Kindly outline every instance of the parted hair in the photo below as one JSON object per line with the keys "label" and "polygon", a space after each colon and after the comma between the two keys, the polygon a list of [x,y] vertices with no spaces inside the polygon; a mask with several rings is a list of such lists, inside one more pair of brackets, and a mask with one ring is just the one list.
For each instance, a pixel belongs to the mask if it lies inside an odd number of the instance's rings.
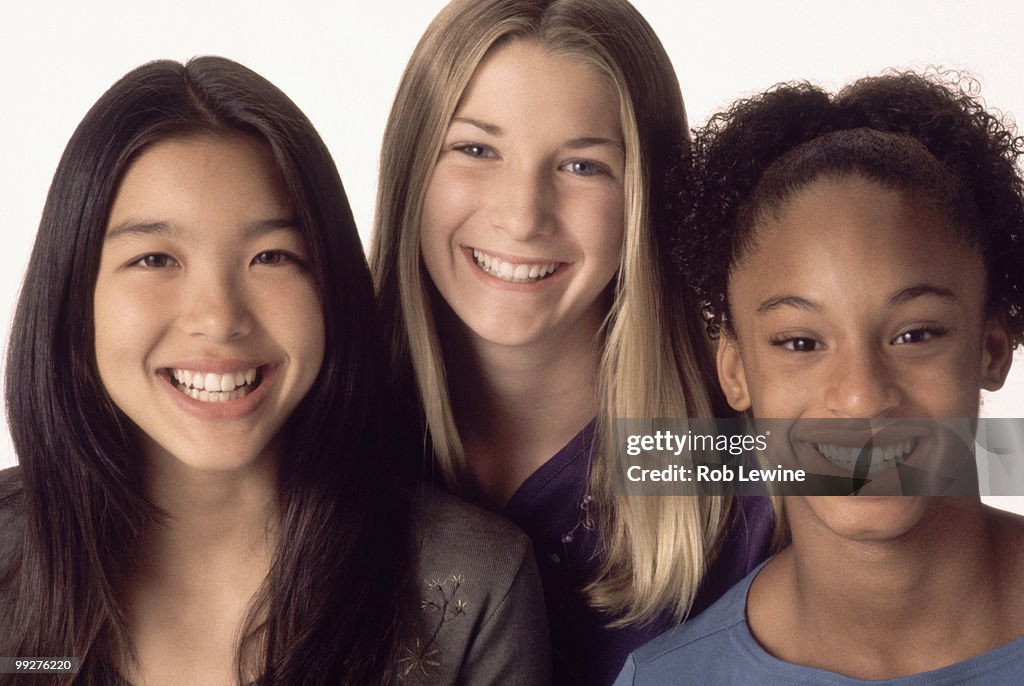
{"label": "parted hair", "polygon": [[443,347],[432,302],[433,287],[420,258],[419,235],[425,192],[446,131],[469,80],[488,51],[514,40],[533,41],[555,54],[581,60],[601,72],[617,94],[625,154],[625,229],[621,260],[602,334],[604,343],[598,376],[600,392],[596,440],[590,471],[590,493],[598,507],[606,563],[588,590],[592,603],[618,619],[618,624],[642,621],[667,613],[680,620],[688,611],[727,515],[730,502],[719,498],[645,498],[612,495],[611,424],[616,417],[708,416],[714,412],[707,388],[716,388],[707,343],[692,320],[693,304],[685,289],[665,288],[668,262],[658,239],[665,226],[655,209],[662,206],[662,181],[671,160],[688,144],[686,116],[675,73],[659,40],[643,17],[626,0],[454,0],[437,15],[413,52],[400,83],[383,138],[371,267],[391,349],[391,369],[397,383],[418,388],[416,408],[425,427],[424,442],[441,480],[456,492],[471,492],[465,454],[451,406]]}
{"label": "parted hair", "polygon": [[173,137],[206,134],[250,137],[268,146],[290,195],[318,288],[325,328],[325,356],[316,381],[286,425],[288,457],[279,464],[278,536],[269,574],[251,604],[238,657],[239,677],[257,675],[261,684],[360,684],[389,682],[401,638],[412,551],[408,507],[386,487],[374,435],[379,406],[376,386],[380,370],[372,285],[347,199],[334,163],[312,124],[285,94],[251,70],[221,57],[201,57],[186,62],[156,61],[137,68],[116,82],[87,113],[66,146],[50,188],[15,316],[7,360],[6,404],[23,486],[19,490],[5,485],[1,496],[27,513],[22,547],[0,572],[0,581],[13,585],[15,602],[0,617],[0,655],[75,655],[83,660],[79,675],[54,678],[54,683],[108,684],[117,663],[133,659],[125,591],[146,525],[164,516],[144,495],[139,449],[130,420],[115,407],[99,379],[94,344],[92,297],[108,215],[123,172],[148,146]]}

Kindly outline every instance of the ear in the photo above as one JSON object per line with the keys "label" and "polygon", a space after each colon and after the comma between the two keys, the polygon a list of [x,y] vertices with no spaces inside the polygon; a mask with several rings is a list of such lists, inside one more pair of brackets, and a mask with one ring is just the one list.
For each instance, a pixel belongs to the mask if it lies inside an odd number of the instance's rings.
{"label": "ear", "polygon": [[991,316],[987,319],[982,344],[981,369],[981,388],[988,391],[996,391],[1002,387],[1007,376],[1012,362],[1013,356],[1011,337],[1003,314]]}
{"label": "ear", "polygon": [[717,370],[720,384],[727,401],[732,408],[738,411],[744,411],[750,409],[751,404],[745,371],[736,339],[723,331],[719,338],[717,354]]}

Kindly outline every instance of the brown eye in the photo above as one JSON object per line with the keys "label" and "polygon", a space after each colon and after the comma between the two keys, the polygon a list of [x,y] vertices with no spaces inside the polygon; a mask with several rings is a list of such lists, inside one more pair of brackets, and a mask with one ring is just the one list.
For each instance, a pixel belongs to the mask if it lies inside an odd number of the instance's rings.
{"label": "brown eye", "polygon": [[815,352],[820,350],[824,347],[822,343],[812,338],[804,337],[786,337],[788,338],[772,339],[770,342],[772,346],[781,347],[796,352]]}
{"label": "brown eye", "polygon": [[811,352],[816,350],[818,345],[817,342],[812,339],[804,338],[797,338],[792,340],[791,338],[789,347],[793,350],[799,352]]}
{"label": "brown eye", "polygon": [[253,260],[253,264],[266,265],[278,265],[292,260],[291,256],[281,251],[263,251],[257,255]]}
{"label": "brown eye", "polygon": [[136,266],[143,267],[149,269],[158,269],[176,265],[177,263],[173,258],[166,254],[160,253],[153,253],[141,256],[132,263]]}
{"label": "brown eye", "polygon": [[904,332],[896,336],[891,342],[894,345],[901,345],[925,343],[943,335],[946,330],[935,328],[919,328]]}

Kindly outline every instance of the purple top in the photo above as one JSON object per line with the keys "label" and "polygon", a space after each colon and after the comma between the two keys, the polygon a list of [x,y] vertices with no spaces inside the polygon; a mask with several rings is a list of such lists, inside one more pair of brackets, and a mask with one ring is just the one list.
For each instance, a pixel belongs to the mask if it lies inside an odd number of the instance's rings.
{"label": "purple top", "polygon": [[[507,504],[503,514],[523,529],[532,540],[544,590],[551,635],[554,663],[554,684],[606,686],[614,681],[630,653],[674,624],[669,617],[663,616],[644,626],[633,625],[615,630],[602,627],[611,619],[587,605],[581,589],[595,577],[601,562],[595,523],[588,512],[590,497],[587,493],[587,479],[596,421],[592,421],[554,456],[526,479]],[[773,514],[767,496],[747,496],[738,498],[721,552],[707,574],[695,599],[690,616],[699,614],[768,557],[773,525]]]}

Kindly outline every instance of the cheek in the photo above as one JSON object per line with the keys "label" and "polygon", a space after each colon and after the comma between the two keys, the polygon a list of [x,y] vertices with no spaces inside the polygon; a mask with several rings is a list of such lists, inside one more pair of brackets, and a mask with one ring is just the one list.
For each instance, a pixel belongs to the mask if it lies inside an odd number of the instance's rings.
{"label": "cheek", "polygon": [[274,328],[273,335],[296,365],[303,382],[311,385],[319,372],[325,352],[325,328],[319,294],[312,282],[301,282],[286,288],[270,289],[262,295],[261,311],[277,313],[273,320],[265,320],[265,326]]}
{"label": "cheek", "polygon": [[623,252],[625,231],[624,202],[621,192],[609,192],[585,195],[575,200],[569,208],[565,217],[566,224],[572,227],[576,237],[592,265],[593,269],[603,276],[605,285],[619,268]]}
{"label": "cheek", "polygon": [[422,210],[419,243],[420,250],[428,272],[435,283],[439,280],[441,270],[444,265],[450,264],[454,256],[453,233],[470,211],[464,194],[447,182],[444,173],[436,173],[429,183]]}
{"label": "cheek", "polygon": [[102,377],[114,364],[134,363],[141,360],[159,334],[162,323],[162,313],[169,304],[167,293],[143,288],[127,288],[114,284],[102,277],[97,282],[93,299],[94,340],[98,366]]}
{"label": "cheek", "polygon": [[956,346],[949,349],[945,354],[934,359],[907,364],[893,374],[905,396],[914,398],[917,405],[928,408],[928,414],[935,417],[957,418],[962,417],[975,417],[978,411],[981,384],[980,354],[976,345],[964,339]]}
{"label": "cheek", "polygon": [[429,227],[432,233],[442,237],[450,237],[454,230],[483,208],[485,199],[492,197],[494,191],[489,186],[487,175],[473,175],[441,163],[433,172],[427,186],[424,198],[421,221],[424,227]]}

